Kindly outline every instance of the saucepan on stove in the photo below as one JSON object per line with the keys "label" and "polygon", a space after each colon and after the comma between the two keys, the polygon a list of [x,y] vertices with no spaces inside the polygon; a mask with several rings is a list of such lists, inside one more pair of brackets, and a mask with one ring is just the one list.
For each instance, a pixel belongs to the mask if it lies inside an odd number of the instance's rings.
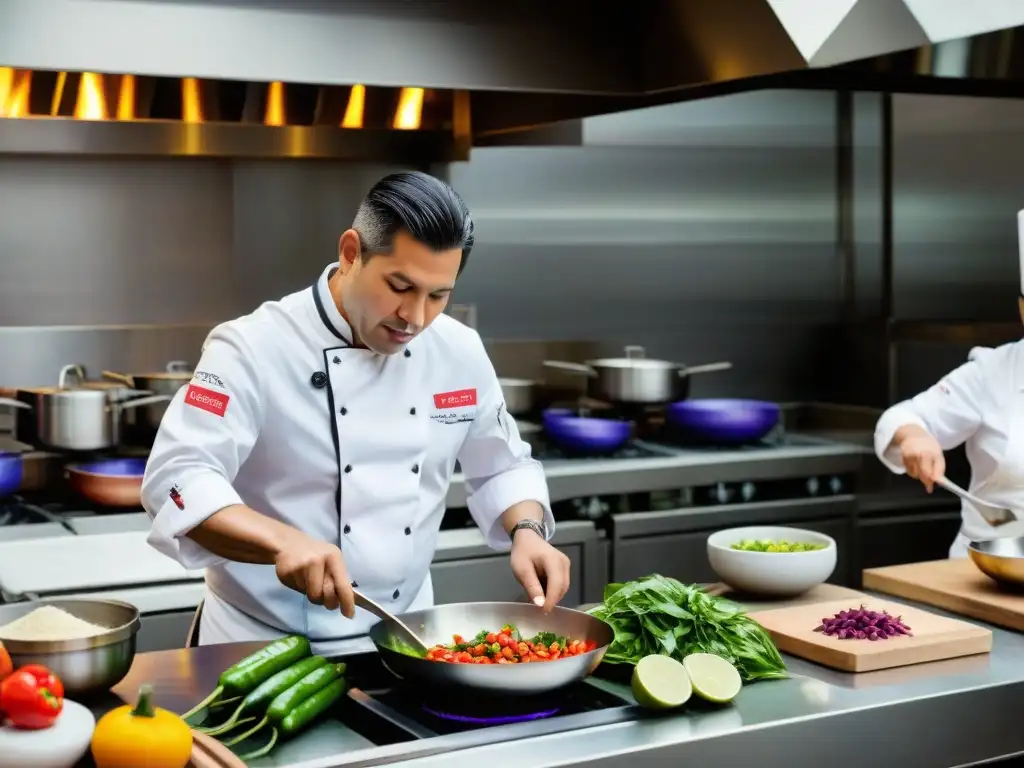
{"label": "saucepan on stove", "polygon": [[582,364],[558,361],[543,361],[546,367],[582,375],[588,377],[587,394],[594,399],[619,403],[642,404],[655,404],[684,400],[689,396],[691,375],[728,370],[733,366],[730,362],[720,362],[688,367],[680,363],[646,358],[644,348],[639,346],[626,346],[625,357],[589,360]]}
{"label": "saucepan on stove", "polygon": [[32,421],[34,441],[47,448],[71,451],[93,451],[111,448],[119,443],[122,416],[127,410],[167,402],[170,398],[161,394],[121,399],[125,393],[140,394],[137,390],[119,391],[116,387],[84,388],[79,386],[85,376],[80,365],[72,365],[63,367],[60,373],[57,387],[19,390],[18,399],[33,408]]}
{"label": "saucepan on stove", "polygon": [[107,371],[103,372],[104,377],[114,380],[128,380],[135,388],[157,395],[165,396],[165,400],[148,405],[138,413],[137,423],[147,436],[153,436],[158,429],[168,405],[180,388],[188,384],[195,375],[191,365],[184,361],[173,361],[166,364],[165,371],[133,374],[123,374]]}
{"label": "saucepan on stove", "polygon": [[13,452],[0,452],[0,499],[14,493],[20,488],[23,477],[23,464],[21,455]]}
{"label": "saucepan on stove", "polygon": [[538,384],[536,381],[526,379],[504,378],[499,378],[499,382],[505,402],[508,414],[513,417],[525,415],[533,412],[535,405],[535,395]]}
{"label": "saucepan on stove", "polygon": [[608,624],[586,613],[558,606],[548,615],[530,603],[500,602],[478,602],[439,605],[429,609],[403,614],[399,617],[428,644],[451,644],[455,635],[471,638],[481,631],[497,632],[506,624],[514,625],[524,639],[547,631],[559,637],[596,643],[596,648],[588,652],[551,661],[523,664],[481,664],[436,662],[401,651],[400,635],[393,622],[385,620],[373,626],[369,633],[386,667],[403,682],[417,686],[473,689],[481,693],[526,696],[541,694],[567,686],[585,678],[599,665],[615,634]]}

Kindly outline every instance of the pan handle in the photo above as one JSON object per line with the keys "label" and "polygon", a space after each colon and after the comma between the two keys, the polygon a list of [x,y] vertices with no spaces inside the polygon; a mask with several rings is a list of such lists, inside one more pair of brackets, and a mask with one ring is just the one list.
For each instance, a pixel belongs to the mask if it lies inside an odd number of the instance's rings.
{"label": "pan handle", "polygon": [[74,375],[77,379],[78,387],[85,381],[85,373],[82,364],[70,364],[62,367],[59,372],[58,379],[58,388],[62,390],[67,388],[68,375]]}
{"label": "pan handle", "polygon": [[119,409],[137,408],[162,403],[170,402],[173,398],[166,395],[154,395],[125,401],[117,403],[115,407]]}
{"label": "pan handle", "polygon": [[131,389],[135,389],[135,384],[133,378],[127,375],[105,370],[102,370],[101,374],[103,378],[119,382]]}
{"label": "pan handle", "polygon": [[0,397],[0,407],[8,407],[24,409],[31,409],[32,406],[15,399]]}
{"label": "pan handle", "polygon": [[678,370],[678,375],[682,377],[696,374],[730,370],[733,366],[731,362],[718,362],[688,367],[683,367]]}
{"label": "pan handle", "polygon": [[559,361],[544,360],[543,367],[551,368],[590,377],[596,377],[598,374],[596,370],[589,366],[583,364]]}

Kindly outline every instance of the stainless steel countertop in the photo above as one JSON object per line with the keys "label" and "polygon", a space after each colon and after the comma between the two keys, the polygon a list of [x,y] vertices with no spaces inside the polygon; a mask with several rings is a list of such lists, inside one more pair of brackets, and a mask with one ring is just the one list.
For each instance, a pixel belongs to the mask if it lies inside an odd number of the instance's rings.
{"label": "stainless steel countertop", "polygon": [[1024,635],[993,628],[994,641],[992,654],[855,675],[840,673],[787,657],[792,677],[787,680],[760,683],[746,687],[732,706],[719,709],[690,709],[674,714],[405,760],[396,755],[413,744],[356,751],[322,759],[288,763],[293,768],[325,768],[390,764],[421,768],[486,765],[515,766],[620,766],[627,763],[634,768],[683,764],[684,759],[710,765],[743,765],[756,755],[758,763],[769,766],[851,768],[882,761],[886,765],[957,766],[1024,753],[1024,730],[1020,726],[1020,704],[1024,699]]}

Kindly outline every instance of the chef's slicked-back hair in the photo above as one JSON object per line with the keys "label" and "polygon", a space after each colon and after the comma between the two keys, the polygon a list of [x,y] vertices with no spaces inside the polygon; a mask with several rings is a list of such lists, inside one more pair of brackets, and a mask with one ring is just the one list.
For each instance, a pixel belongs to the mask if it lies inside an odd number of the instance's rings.
{"label": "chef's slicked-back hair", "polygon": [[374,185],[360,206],[352,226],[359,233],[362,244],[364,261],[377,254],[390,253],[396,233],[405,231],[413,238],[436,251],[444,251],[461,248],[462,252],[459,273],[463,270],[474,243],[474,226],[470,212],[464,201],[448,184],[428,174],[420,172],[403,172],[386,176]]}

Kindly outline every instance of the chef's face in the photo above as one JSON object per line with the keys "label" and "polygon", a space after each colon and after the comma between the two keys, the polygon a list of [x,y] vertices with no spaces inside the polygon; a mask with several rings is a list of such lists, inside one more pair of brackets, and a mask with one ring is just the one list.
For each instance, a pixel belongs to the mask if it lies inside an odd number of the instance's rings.
{"label": "chef's face", "polygon": [[368,259],[362,257],[358,233],[349,229],[342,236],[340,243],[341,303],[343,311],[359,342],[378,354],[393,354],[399,351],[432,322],[445,308],[456,280],[462,256],[461,249],[437,252],[403,232],[395,236],[391,253],[373,256]]}

